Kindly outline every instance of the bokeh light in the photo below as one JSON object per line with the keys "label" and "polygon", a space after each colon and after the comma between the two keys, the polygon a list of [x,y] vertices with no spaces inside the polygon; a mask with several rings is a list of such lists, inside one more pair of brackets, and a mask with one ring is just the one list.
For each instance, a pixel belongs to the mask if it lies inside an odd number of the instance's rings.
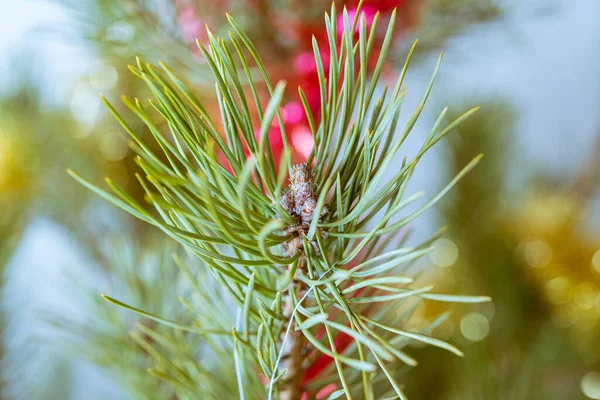
{"label": "bokeh light", "polygon": [[600,274],[600,249],[594,253],[592,260],[592,266],[595,271]]}
{"label": "bokeh light", "polygon": [[103,156],[109,161],[118,161],[122,159],[127,155],[128,151],[128,143],[124,135],[119,132],[109,132],[101,136],[100,141],[100,150]]}
{"label": "bokeh light", "polygon": [[571,285],[569,280],[565,276],[561,276],[551,280],[546,283],[546,293],[550,301],[555,304],[561,304],[566,303],[569,299],[569,289]]}
{"label": "bokeh light", "polygon": [[577,306],[583,309],[589,309],[594,307],[595,302],[598,295],[598,291],[596,286],[590,282],[585,282],[576,286],[573,290],[573,300]]}
{"label": "bokeh light", "polygon": [[456,261],[458,257],[459,253],[458,247],[453,241],[449,239],[444,238],[437,240],[434,244],[434,250],[428,255],[433,263],[440,267],[445,268],[452,266]]}
{"label": "bokeh light", "polygon": [[118,73],[115,67],[108,64],[101,63],[95,66],[90,73],[88,78],[92,87],[100,91],[106,91],[110,90],[114,88],[118,82]]}
{"label": "bokeh light", "polygon": [[79,84],[74,92],[70,105],[71,114],[74,119],[84,125],[93,125],[95,122],[98,115],[101,101],[96,91],[92,90],[87,85]]}
{"label": "bokeh light", "polygon": [[469,340],[475,342],[483,340],[487,336],[489,332],[489,322],[487,318],[483,315],[479,313],[472,312],[464,316],[461,320],[460,325],[460,329],[464,337]]}
{"label": "bokeh light", "polygon": [[587,373],[582,379],[581,382],[581,389],[584,395],[592,399],[600,399],[600,373],[595,371]]}
{"label": "bokeh light", "polygon": [[527,263],[532,267],[537,268],[542,268],[548,265],[552,259],[552,249],[546,242],[539,240],[533,240],[525,243],[523,247],[523,254]]}

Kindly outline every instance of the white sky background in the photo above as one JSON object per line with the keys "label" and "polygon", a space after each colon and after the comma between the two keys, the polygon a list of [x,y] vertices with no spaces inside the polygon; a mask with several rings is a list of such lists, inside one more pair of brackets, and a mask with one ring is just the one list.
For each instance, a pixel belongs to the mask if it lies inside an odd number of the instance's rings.
{"label": "white sky background", "polygon": [[[553,175],[575,172],[580,166],[582,154],[587,156],[586,148],[592,141],[600,126],[600,0],[540,1],[525,1],[507,17],[508,23],[498,22],[476,28],[467,34],[451,41],[445,48],[445,58],[442,87],[457,95],[473,93],[497,94],[511,100],[518,114],[515,136],[514,157],[519,158],[521,173],[529,163],[532,167],[545,169]],[[530,3],[547,3],[549,13],[537,15],[532,12],[537,8]]]}
{"label": "white sky background", "polygon": [[[440,102],[482,97],[495,97],[508,100],[518,113],[506,167],[509,174],[509,193],[516,193],[537,173],[542,172],[552,176],[571,178],[578,172],[600,130],[600,0],[553,1],[549,0],[522,0],[498,22],[473,27],[443,45],[444,60],[422,121],[416,125],[421,138],[425,136],[439,112]],[[435,148],[423,158],[412,183],[413,191],[425,190],[426,197],[433,196],[451,177],[443,171],[443,148]],[[414,109],[434,67],[438,54],[433,54],[417,68],[410,69],[407,79],[407,110]],[[437,226],[435,212],[428,212],[420,219],[432,233]],[[600,226],[600,202],[596,201],[592,212],[596,226]],[[415,147],[419,142],[418,136],[414,142]]]}
{"label": "white sky background", "polygon": [[[523,0],[503,21],[473,28],[444,45],[445,56],[437,87],[431,96],[432,102],[418,126],[418,134],[422,135],[431,124],[437,99],[464,98],[471,94],[488,94],[510,99],[519,113],[514,136],[516,143],[511,153],[515,162],[507,165],[514,178],[510,184],[515,189],[530,177],[530,166],[554,174],[568,176],[576,172],[600,125],[600,0],[574,0],[554,1],[551,14],[535,14],[536,4],[549,3],[542,0]],[[41,24],[63,24],[68,22],[56,7],[40,0],[0,0],[0,94],[19,71],[10,70],[10,56],[30,37],[28,45],[36,54],[36,71],[46,85],[42,92],[48,104],[68,104],[73,79],[95,62],[88,51],[71,43],[60,44],[50,37],[38,34],[32,36],[30,29]],[[27,251],[19,251],[11,266],[17,276],[13,283],[21,285],[25,276],[37,276],[36,280],[27,280],[31,286],[24,295],[31,297],[31,293],[42,293],[51,297],[62,292],[56,279],[43,279],[63,270],[76,269],[85,264],[70,239],[58,240],[65,234],[51,224],[39,222],[31,226],[26,236]],[[414,191],[424,189],[430,197],[447,179],[440,167],[443,163],[438,158],[444,155],[439,150],[427,156],[417,172]],[[410,110],[417,102],[435,62],[433,58],[428,58],[417,68],[413,68],[407,78],[408,89],[406,110]],[[89,379],[86,384],[78,385],[72,398],[115,398],[113,393],[102,393],[102,388],[110,385],[89,385]],[[422,223],[433,229],[436,214],[429,212]],[[33,296],[27,307],[46,301],[40,296]],[[56,243],[53,255],[49,253],[47,242]]]}
{"label": "white sky background", "polygon": [[13,59],[24,52],[34,55],[36,75],[46,83],[43,89],[44,99],[50,104],[66,100],[71,78],[81,72],[85,62],[84,51],[66,43],[60,43],[49,35],[33,30],[44,25],[53,26],[61,26],[67,22],[66,17],[57,6],[46,1],[36,0],[0,0],[0,93],[5,93],[10,86],[11,80],[15,79],[19,72],[13,69]]}

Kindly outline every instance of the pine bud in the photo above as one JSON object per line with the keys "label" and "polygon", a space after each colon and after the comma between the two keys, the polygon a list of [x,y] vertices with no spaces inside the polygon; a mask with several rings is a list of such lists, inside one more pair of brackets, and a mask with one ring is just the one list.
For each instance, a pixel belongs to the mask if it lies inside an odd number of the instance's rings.
{"label": "pine bud", "polygon": [[[289,190],[281,195],[280,202],[282,208],[297,220],[297,224],[286,229],[288,233],[295,232],[296,235],[286,244],[285,249],[290,254],[302,248],[302,241],[301,237],[306,233],[308,227],[314,219],[317,205],[318,196],[314,190],[314,178],[311,167],[308,164],[304,163],[293,167],[291,174],[290,181]],[[328,205],[324,204],[320,213],[316,218],[320,218],[328,212]]]}

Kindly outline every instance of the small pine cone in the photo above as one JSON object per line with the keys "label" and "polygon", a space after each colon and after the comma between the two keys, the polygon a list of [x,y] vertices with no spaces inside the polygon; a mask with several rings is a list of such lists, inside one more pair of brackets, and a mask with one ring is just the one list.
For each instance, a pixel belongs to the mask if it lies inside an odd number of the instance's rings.
{"label": "small pine cone", "polygon": [[[300,215],[303,224],[308,225],[311,223],[315,216],[314,214],[317,204],[317,199],[314,197],[310,197],[312,198],[307,199],[303,206]],[[327,214],[329,211],[328,205],[325,203],[322,207],[321,211],[318,217],[320,218]]]}
{"label": "small pine cone", "polygon": [[294,194],[291,190],[286,193],[283,193],[280,199],[280,203],[282,207],[287,213],[291,215],[295,215],[296,214],[295,209]]}
{"label": "small pine cone", "polygon": [[304,202],[300,215],[303,224],[309,225],[311,223],[317,203],[316,199],[314,197],[310,197]]}
{"label": "small pine cone", "polygon": [[314,197],[314,193],[312,190],[312,185],[306,184],[300,184],[294,187],[290,190],[293,192],[295,209],[296,214],[300,215],[304,207],[305,202],[309,199]]}
{"label": "small pine cone", "polygon": [[296,186],[305,184],[309,184],[312,190],[313,179],[313,175],[310,167],[307,163],[303,163],[293,167],[290,178],[291,184],[292,189],[294,190]]}

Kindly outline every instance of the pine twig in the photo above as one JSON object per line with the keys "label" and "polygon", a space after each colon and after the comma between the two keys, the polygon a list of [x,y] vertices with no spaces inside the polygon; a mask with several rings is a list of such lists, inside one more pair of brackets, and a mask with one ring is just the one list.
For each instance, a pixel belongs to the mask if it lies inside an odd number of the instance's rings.
{"label": "pine twig", "polygon": [[[282,363],[280,370],[287,370],[287,371],[280,389],[280,400],[300,400],[302,393],[301,381],[305,370],[304,358],[306,351],[305,346],[307,341],[301,331],[297,331],[292,327],[287,339],[287,343],[282,350]],[[293,298],[302,299],[306,293],[307,287],[303,282],[294,277],[288,288],[288,293],[283,298],[283,315],[286,320],[286,324],[294,324],[294,303]],[[304,269],[306,262],[304,256],[301,256],[299,260],[298,269]],[[290,295],[293,292],[295,296]],[[283,342],[283,334],[281,339]]]}
{"label": "pine twig", "polygon": [[[128,108],[145,122],[164,154],[153,153],[109,103],[109,110],[131,136],[143,175],[137,176],[155,213],[138,203],[109,179],[110,195],[70,170],[72,176],[91,190],[144,221],[160,228],[165,234],[184,245],[206,264],[238,309],[236,325],[230,331],[185,325],[116,301],[112,302],[181,331],[198,333],[221,355],[224,345],[234,356],[219,359],[235,361],[236,384],[231,393],[213,392],[205,398],[265,398],[271,399],[277,389],[281,399],[294,400],[332,383],[337,387],[333,397],[406,398],[397,380],[404,365],[417,365],[403,349],[412,340],[462,354],[456,347],[427,335],[446,314],[418,333],[406,329],[412,310],[411,301],[482,302],[490,298],[431,293],[432,286],[413,287],[414,278],[403,275],[411,264],[430,251],[430,240],[409,248],[398,242],[391,251],[372,251],[381,237],[391,237],[429,209],[479,162],[481,155],[472,160],[438,193],[416,209],[398,218],[420,195],[404,196],[411,176],[424,153],[478,109],[470,110],[443,127],[446,109],[442,111],[415,157],[398,162],[401,146],[419,118],[433,86],[441,57],[419,104],[402,130],[398,127],[405,90],[403,80],[416,45],[411,50],[395,87],[375,92],[392,40],[396,14],[392,13],[373,73],[367,77],[378,20],[376,16],[368,30],[364,15],[357,11],[352,20],[344,9],[342,31],[339,35],[335,4],[326,18],[329,52],[327,73],[318,40],[313,40],[322,110],[315,119],[300,89],[300,96],[309,122],[315,145],[307,163],[292,167],[281,107],[285,84],[273,85],[253,44],[232,17],[230,43],[208,32],[209,45],[199,47],[213,75],[221,120],[215,122],[192,91],[163,64],[161,72],[141,60],[130,69],[149,86],[154,96],[149,107],[138,100],[122,99]],[[335,366],[306,383],[302,381],[306,369],[304,352],[309,345],[315,351],[333,359]],[[272,157],[270,135],[274,124],[279,126],[284,156],[280,162]],[[271,98],[265,107],[257,93],[257,77],[249,65],[252,59]],[[179,368],[169,367],[156,372],[162,379],[176,381],[182,377]],[[338,351],[334,341],[344,334],[356,344]],[[256,370],[271,379],[259,391],[253,384],[258,380]],[[157,128],[154,111],[169,124],[168,132]],[[290,186],[282,193],[286,172],[290,173]],[[196,296],[207,297],[202,288],[196,288]],[[246,81],[252,96],[245,92],[242,81]]]}

